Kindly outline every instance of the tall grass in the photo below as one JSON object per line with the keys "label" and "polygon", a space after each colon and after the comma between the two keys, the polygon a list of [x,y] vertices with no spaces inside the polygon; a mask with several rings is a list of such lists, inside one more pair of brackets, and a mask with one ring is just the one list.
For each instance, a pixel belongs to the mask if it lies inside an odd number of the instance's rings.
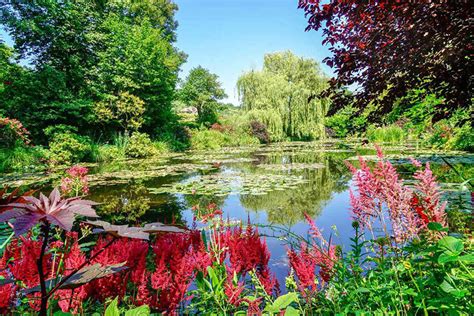
{"label": "tall grass", "polygon": [[377,127],[371,126],[367,129],[366,134],[367,138],[372,142],[387,142],[391,143],[404,141],[407,137],[405,131],[400,127],[396,125],[386,125],[388,126]]}
{"label": "tall grass", "polygon": [[42,149],[37,147],[28,147],[20,145],[12,148],[0,148],[0,173],[13,172],[19,171],[23,172],[32,171],[45,168],[44,159],[45,159],[45,155]]}

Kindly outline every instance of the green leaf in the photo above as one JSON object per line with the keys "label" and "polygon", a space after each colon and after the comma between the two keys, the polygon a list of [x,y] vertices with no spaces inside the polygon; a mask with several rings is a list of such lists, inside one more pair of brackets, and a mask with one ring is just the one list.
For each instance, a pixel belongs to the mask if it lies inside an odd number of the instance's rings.
{"label": "green leaf", "polygon": [[120,316],[120,313],[118,307],[118,297],[116,297],[108,306],[105,311],[105,312],[104,316]]}
{"label": "green leaf", "polygon": [[460,255],[459,260],[465,262],[469,264],[474,262],[474,254],[466,254],[468,255],[461,256]]}
{"label": "green leaf", "polygon": [[285,308],[292,303],[297,301],[298,300],[298,296],[295,292],[291,292],[284,295],[280,296],[276,299],[272,305],[274,307],[280,310]]}
{"label": "green leaf", "polygon": [[285,309],[286,307],[292,303],[297,301],[298,300],[298,296],[295,292],[290,292],[275,299],[274,303],[266,306],[265,311],[271,312],[273,313],[277,313],[281,310]]}
{"label": "green leaf", "polygon": [[143,305],[136,308],[129,310],[125,312],[125,316],[146,316],[150,315],[150,310],[148,306],[147,305]]}
{"label": "green leaf", "polygon": [[295,316],[300,315],[299,311],[291,306],[288,306],[286,309],[285,314],[283,315],[288,316]]}
{"label": "green leaf", "polygon": [[364,287],[361,287],[357,288],[356,292],[361,293],[369,293],[370,291],[370,290]]}
{"label": "green leaf", "polygon": [[457,261],[459,257],[458,255],[451,255],[444,253],[442,253],[438,258],[438,263],[440,264],[444,264],[450,262]]}
{"label": "green leaf", "polygon": [[438,241],[438,246],[443,249],[449,254],[452,255],[459,255],[464,250],[464,246],[461,240],[451,236],[447,236]]}
{"label": "green leaf", "polygon": [[440,286],[443,291],[458,298],[461,298],[465,296],[465,295],[470,292],[466,290],[460,290],[453,287],[448,281],[444,280],[441,284]]}
{"label": "green leaf", "polygon": [[431,222],[427,224],[428,228],[429,229],[433,231],[448,231],[448,229],[442,226],[440,223],[436,222]]}

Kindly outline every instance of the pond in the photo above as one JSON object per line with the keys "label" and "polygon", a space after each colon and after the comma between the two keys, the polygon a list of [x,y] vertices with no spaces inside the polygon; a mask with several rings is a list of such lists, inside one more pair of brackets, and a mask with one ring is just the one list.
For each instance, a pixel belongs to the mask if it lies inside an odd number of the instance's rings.
{"label": "pond", "polygon": [[[352,233],[349,194],[351,186],[351,175],[346,165],[347,161],[357,165],[359,154],[370,160],[376,160],[374,147],[364,145],[360,142],[325,141],[321,142],[296,142],[275,144],[258,147],[229,148],[211,151],[194,151],[166,155],[156,159],[142,160],[130,160],[90,166],[90,199],[102,203],[98,213],[105,219],[116,223],[141,224],[148,222],[180,223],[190,227],[203,225],[200,221],[210,203],[223,211],[223,217],[231,223],[243,222],[258,225],[260,233],[267,236],[266,241],[271,253],[270,265],[282,285],[288,272],[286,253],[289,246],[284,237],[289,231],[306,237],[308,226],[304,219],[305,212],[314,219],[326,238],[346,249]],[[414,144],[405,144],[401,146],[384,146],[384,153],[409,182],[409,175],[413,170],[408,159],[411,155],[423,162],[430,161],[434,173],[438,176],[449,199],[470,200],[469,191],[460,191],[464,179],[471,178],[474,172],[474,155],[456,152],[445,153],[420,149]],[[57,175],[35,175],[7,176],[1,180],[14,186],[25,183],[34,186],[57,182]]]}

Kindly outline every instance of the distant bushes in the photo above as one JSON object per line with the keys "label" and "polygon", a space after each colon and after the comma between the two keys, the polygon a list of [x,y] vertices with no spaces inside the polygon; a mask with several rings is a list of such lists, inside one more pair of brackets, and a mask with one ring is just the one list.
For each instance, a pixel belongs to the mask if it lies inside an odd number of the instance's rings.
{"label": "distant bushes", "polygon": [[403,129],[399,126],[394,124],[392,125],[383,126],[379,127],[376,127],[372,125],[367,128],[366,135],[368,139],[372,142],[400,142],[406,139],[406,134]]}
{"label": "distant bushes", "polygon": [[119,134],[114,137],[113,144],[99,145],[94,156],[94,160],[100,162],[104,162],[129,158],[148,158],[157,155],[161,153],[170,151],[169,145],[163,141],[152,141],[146,133],[135,132],[130,136]]}
{"label": "distant bushes", "polygon": [[191,148],[197,150],[214,149],[218,149],[224,147],[229,147],[249,145],[257,145],[261,143],[258,138],[254,136],[250,135],[249,131],[244,131],[237,129],[226,129],[219,125],[219,127],[213,124],[214,128],[208,129],[204,129],[196,130],[191,133]]}
{"label": "distant bushes", "polygon": [[24,172],[36,170],[41,167],[42,162],[45,158],[45,152],[39,147],[34,147],[30,144],[29,131],[24,127],[20,121],[13,119],[0,117],[0,172],[4,173],[9,172],[20,171]]}
{"label": "distant bushes", "polygon": [[78,162],[90,160],[92,153],[91,139],[89,137],[83,136],[70,132],[63,133],[55,133],[49,144],[49,149],[47,152],[47,158],[51,166],[64,165],[70,165]]}

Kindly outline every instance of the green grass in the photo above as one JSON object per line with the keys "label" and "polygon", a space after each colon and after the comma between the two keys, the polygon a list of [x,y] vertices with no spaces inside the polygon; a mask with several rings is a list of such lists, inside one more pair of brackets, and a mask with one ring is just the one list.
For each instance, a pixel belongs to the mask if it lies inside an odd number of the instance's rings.
{"label": "green grass", "polygon": [[404,141],[407,137],[405,131],[400,127],[396,125],[389,125],[385,126],[379,127],[370,126],[367,129],[366,135],[368,139],[372,142],[387,142],[391,143]]}
{"label": "green grass", "polygon": [[16,146],[13,148],[0,148],[0,173],[13,172],[23,172],[34,171],[40,169],[44,169],[45,167],[44,161],[45,157],[44,152],[42,148],[36,147]]}

